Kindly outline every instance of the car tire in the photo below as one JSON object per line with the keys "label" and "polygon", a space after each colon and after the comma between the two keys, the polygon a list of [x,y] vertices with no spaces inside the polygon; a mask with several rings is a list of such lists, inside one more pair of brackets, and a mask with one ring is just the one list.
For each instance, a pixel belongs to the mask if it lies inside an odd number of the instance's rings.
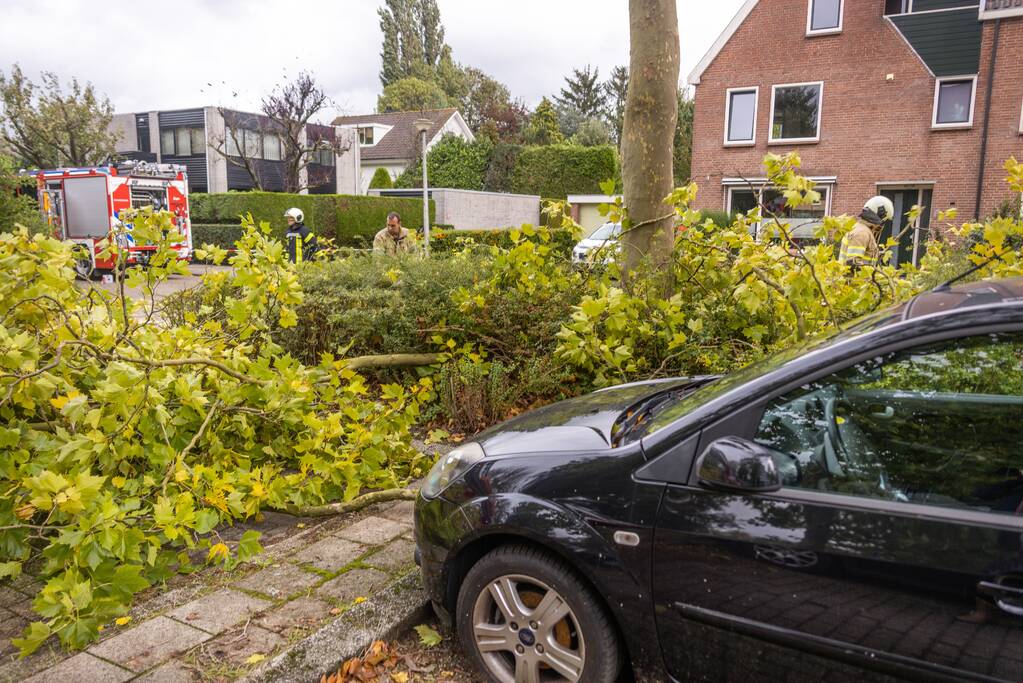
{"label": "car tire", "polygon": [[514,683],[518,681],[563,680],[590,683],[611,683],[617,679],[621,664],[621,652],[615,628],[602,602],[569,567],[546,552],[526,545],[506,545],[492,551],[479,560],[466,575],[459,592],[456,613],[456,629],[463,647],[478,670],[494,683]]}

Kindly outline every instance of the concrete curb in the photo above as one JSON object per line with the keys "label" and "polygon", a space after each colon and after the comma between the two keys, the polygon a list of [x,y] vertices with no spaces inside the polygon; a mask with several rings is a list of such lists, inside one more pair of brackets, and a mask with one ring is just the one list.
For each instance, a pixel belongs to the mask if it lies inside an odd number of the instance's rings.
{"label": "concrete curb", "polygon": [[240,679],[241,683],[318,683],[323,675],[336,671],[345,660],[362,654],[374,640],[389,640],[414,625],[427,619],[431,606],[421,586],[419,571],[413,570],[367,600],[348,609],[334,621],[291,646],[283,652]]}

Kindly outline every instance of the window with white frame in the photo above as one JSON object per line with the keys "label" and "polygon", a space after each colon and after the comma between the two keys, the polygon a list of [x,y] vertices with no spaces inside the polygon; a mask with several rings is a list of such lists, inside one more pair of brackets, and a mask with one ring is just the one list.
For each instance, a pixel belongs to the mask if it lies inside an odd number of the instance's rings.
{"label": "window with white frame", "polygon": [[1019,130],[1020,134],[1023,134],[1023,106],[1021,106],[1021,113]]}
{"label": "window with white frame", "polygon": [[965,76],[961,77],[940,78],[936,81],[934,98],[932,127],[937,128],[960,128],[972,126],[976,85],[976,76]]}
{"label": "window with white frame", "polygon": [[754,145],[756,138],[755,132],[759,89],[755,87],[751,88],[738,88],[728,89],[726,93],[726,118],[725,145]]}
{"label": "window with white frame", "polygon": [[823,92],[823,82],[777,85],[772,88],[772,108],[771,125],[769,143],[780,143],[818,142],[820,138],[820,132]]}
{"label": "window with white frame", "polygon": [[841,32],[844,0],[808,0],[807,35],[814,35],[831,34]]}
{"label": "window with white frame", "polygon": [[359,127],[358,129],[359,141],[360,145],[369,146],[374,145],[374,128],[371,126],[367,127]]}
{"label": "window with white frame", "polygon": [[885,16],[909,13],[911,10],[911,0],[886,0],[885,9]]}
{"label": "window with white frame", "polygon": [[754,236],[759,237],[764,228],[780,224],[793,239],[801,243],[816,243],[815,231],[822,223],[830,208],[832,184],[819,184],[813,189],[820,194],[818,201],[794,209],[788,206],[781,190],[747,183],[727,187],[727,199],[726,208],[729,213],[745,213],[760,206],[762,221],[753,225]]}

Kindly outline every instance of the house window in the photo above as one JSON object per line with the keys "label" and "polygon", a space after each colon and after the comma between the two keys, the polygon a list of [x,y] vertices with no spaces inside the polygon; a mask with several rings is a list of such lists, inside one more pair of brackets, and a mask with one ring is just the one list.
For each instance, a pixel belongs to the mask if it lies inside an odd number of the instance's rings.
{"label": "house window", "polygon": [[772,92],[772,121],[770,143],[819,142],[822,105],[823,82],[814,83],[775,85]]}
{"label": "house window", "polygon": [[370,146],[374,144],[374,127],[360,127],[358,130],[360,145]]}
{"label": "house window", "polygon": [[262,136],[259,132],[250,130],[243,130],[243,147],[246,157],[253,159],[262,158],[263,154],[262,143]]}
{"label": "house window", "polygon": [[327,166],[333,166],[335,161],[333,149],[328,147],[317,150],[313,158],[314,161],[320,165]]}
{"label": "house window", "polygon": [[807,35],[815,35],[839,33],[842,29],[842,19],[844,0],[808,0]]}
{"label": "house window", "polygon": [[726,126],[725,145],[750,145],[755,144],[755,133],[758,93],[758,88],[739,88],[728,90],[726,94]]}
{"label": "house window", "polygon": [[909,13],[911,10],[911,0],[886,0],[885,9],[885,15],[892,15]]}
{"label": "house window", "polygon": [[163,155],[174,156],[186,156],[201,155],[205,153],[205,132],[204,128],[188,127],[179,127],[177,128],[161,130],[161,151]]}
{"label": "house window", "polygon": [[228,156],[241,156],[240,148],[243,140],[243,131],[239,129],[228,128],[226,136],[226,152]]}
{"label": "house window", "polygon": [[761,210],[762,221],[753,226],[754,236],[759,237],[763,229],[780,223],[795,241],[802,244],[815,244],[818,240],[813,233],[822,223],[829,210],[832,185],[821,184],[813,188],[820,194],[820,198],[815,204],[802,206],[796,209],[787,206],[785,197],[780,190],[746,184],[727,188],[727,212],[746,213],[759,206]]}
{"label": "house window", "polygon": [[263,151],[265,160],[277,161],[281,160],[281,141],[275,134],[263,134]]}
{"label": "house window", "polygon": [[937,79],[935,88],[933,120],[932,125],[935,128],[961,128],[973,126],[974,99],[976,86],[976,76]]}

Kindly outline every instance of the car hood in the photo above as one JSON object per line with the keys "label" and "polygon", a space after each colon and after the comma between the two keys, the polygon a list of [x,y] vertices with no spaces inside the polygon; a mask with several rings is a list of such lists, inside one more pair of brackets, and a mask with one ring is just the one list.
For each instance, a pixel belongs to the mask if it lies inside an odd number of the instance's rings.
{"label": "car hood", "polygon": [[627,384],[600,390],[590,394],[549,405],[526,413],[482,432],[475,439],[482,447],[487,456],[585,450],[610,449],[612,427],[623,411],[649,397],[662,392],[707,383],[712,377],[693,377],[689,378],[675,378]]}

